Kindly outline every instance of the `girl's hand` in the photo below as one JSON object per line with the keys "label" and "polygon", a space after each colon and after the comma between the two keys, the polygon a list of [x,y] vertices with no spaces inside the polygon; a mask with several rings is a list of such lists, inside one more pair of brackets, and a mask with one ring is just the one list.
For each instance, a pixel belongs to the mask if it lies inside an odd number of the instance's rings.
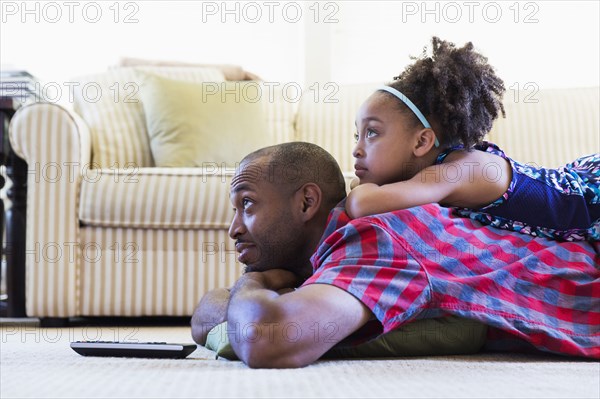
{"label": "girl's hand", "polygon": [[352,190],[357,187],[360,183],[360,181],[358,177],[354,177],[351,182],[350,185],[350,189]]}
{"label": "girl's hand", "polygon": [[345,206],[346,212],[351,219],[353,219],[374,214],[368,211],[368,204],[374,200],[380,187],[373,183],[365,183],[357,186],[348,194]]}

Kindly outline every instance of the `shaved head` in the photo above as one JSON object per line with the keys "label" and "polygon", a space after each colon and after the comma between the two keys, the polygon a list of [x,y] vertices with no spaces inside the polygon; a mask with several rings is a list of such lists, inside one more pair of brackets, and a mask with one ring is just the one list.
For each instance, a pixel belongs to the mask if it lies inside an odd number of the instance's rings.
{"label": "shaved head", "polygon": [[337,161],[326,151],[315,144],[304,142],[291,142],[263,148],[248,155],[242,160],[234,180],[241,178],[252,180],[262,179],[272,184],[283,194],[292,193],[306,183],[313,183],[319,186],[323,194],[323,205],[329,210],[346,196],[344,179]]}

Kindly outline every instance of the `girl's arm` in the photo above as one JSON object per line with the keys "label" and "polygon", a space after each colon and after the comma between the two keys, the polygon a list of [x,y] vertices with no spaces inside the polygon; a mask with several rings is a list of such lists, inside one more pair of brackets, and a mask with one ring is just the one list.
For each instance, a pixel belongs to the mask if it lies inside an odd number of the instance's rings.
{"label": "girl's arm", "polygon": [[398,210],[431,203],[439,203],[445,206],[452,206],[472,208],[480,208],[496,200],[506,191],[512,178],[510,163],[499,156],[479,151],[456,151],[449,155],[446,162],[428,167],[422,170],[409,180],[380,186],[370,183],[359,185],[350,192],[346,201],[346,211],[351,218],[355,218]]}

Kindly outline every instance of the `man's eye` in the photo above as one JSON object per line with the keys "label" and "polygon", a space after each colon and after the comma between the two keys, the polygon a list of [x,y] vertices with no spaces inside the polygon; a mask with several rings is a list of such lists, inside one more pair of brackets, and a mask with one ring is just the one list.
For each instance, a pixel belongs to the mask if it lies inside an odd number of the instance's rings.
{"label": "man's eye", "polygon": [[242,201],[242,205],[243,209],[245,209],[251,204],[251,200],[247,199],[249,198],[244,198]]}
{"label": "man's eye", "polygon": [[378,133],[373,130],[369,129],[367,129],[366,134],[366,138],[371,138],[376,136],[377,134]]}

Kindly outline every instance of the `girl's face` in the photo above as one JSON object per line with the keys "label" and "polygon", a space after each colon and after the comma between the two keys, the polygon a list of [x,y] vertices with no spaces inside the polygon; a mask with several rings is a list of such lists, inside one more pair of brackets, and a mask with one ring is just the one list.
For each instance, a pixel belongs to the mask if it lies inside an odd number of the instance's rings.
{"label": "girl's face", "polygon": [[357,132],[355,137],[357,143],[353,151],[355,159],[355,173],[361,183],[373,183],[381,185],[409,179],[417,172],[415,160],[413,153],[414,143],[419,127],[411,127],[410,115],[399,110],[394,98],[382,92],[376,92],[369,97],[358,110],[356,121]]}

